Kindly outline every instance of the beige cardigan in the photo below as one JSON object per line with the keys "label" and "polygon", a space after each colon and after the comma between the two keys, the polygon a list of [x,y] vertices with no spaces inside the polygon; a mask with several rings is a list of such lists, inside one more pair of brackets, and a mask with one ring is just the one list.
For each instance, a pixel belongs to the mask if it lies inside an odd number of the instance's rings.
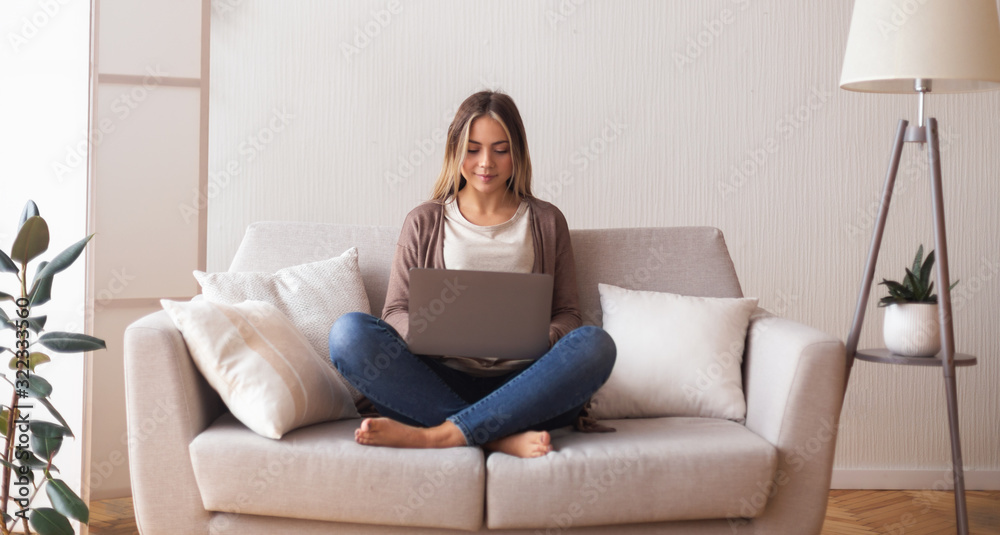
{"label": "beige cardigan", "polygon": [[[528,197],[534,252],[533,273],[544,273],[554,275],[552,310],[549,334],[550,346],[583,323],[579,311],[575,264],[568,226],[562,213],[552,204]],[[414,208],[405,219],[397,245],[389,281],[382,319],[389,323],[405,340],[408,332],[409,272],[410,268],[444,268],[443,246],[444,240],[444,204],[429,200]]]}

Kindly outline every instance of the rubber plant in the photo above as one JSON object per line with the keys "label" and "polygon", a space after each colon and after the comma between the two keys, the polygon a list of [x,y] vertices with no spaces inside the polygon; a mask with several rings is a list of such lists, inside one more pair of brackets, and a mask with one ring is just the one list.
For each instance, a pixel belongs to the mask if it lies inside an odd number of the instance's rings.
{"label": "rubber plant", "polygon": [[[72,245],[47,262],[41,260],[31,270],[29,265],[49,248],[49,229],[34,202],[28,201],[21,215],[17,233],[9,255],[0,249],[0,272],[16,275],[19,288],[12,294],[0,291],[0,334],[13,330],[13,343],[9,348],[4,345],[7,335],[0,337],[0,356],[10,352],[9,368],[12,372],[0,375],[11,388],[9,404],[0,405],[0,432],[4,437],[4,446],[0,460],[2,464],[2,480],[0,508],[3,520],[0,531],[8,535],[20,526],[20,532],[44,535],[74,534],[69,518],[89,524],[89,508],[67,484],[56,476],[58,470],[53,461],[65,438],[74,436],[67,423],[49,400],[54,387],[35,371],[51,360],[47,352],[78,353],[106,348],[105,341],[83,334],[45,330],[46,316],[37,314],[37,308],[50,300],[53,277],[68,267],[80,256],[93,234]],[[34,499],[44,487],[52,507],[34,507]],[[42,407],[54,422],[39,418]],[[0,389],[0,402],[6,398]]]}

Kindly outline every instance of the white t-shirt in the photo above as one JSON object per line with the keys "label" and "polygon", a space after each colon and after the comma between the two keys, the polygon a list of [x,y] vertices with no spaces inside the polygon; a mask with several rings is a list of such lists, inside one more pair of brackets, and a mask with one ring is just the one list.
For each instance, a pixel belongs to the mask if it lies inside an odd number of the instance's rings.
{"label": "white t-shirt", "polygon": [[530,273],[534,263],[534,250],[530,222],[530,209],[527,202],[522,201],[513,217],[504,223],[488,226],[481,226],[471,223],[461,214],[457,201],[453,200],[445,204],[445,212],[443,252],[446,269],[454,269]]}

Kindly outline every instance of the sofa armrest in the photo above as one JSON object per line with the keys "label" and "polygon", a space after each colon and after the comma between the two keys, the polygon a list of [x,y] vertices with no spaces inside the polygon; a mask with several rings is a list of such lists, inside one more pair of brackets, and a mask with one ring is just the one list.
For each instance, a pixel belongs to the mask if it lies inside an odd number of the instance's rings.
{"label": "sofa armrest", "polygon": [[846,356],[842,341],[826,333],[757,309],[748,331],[744,365],[744,382],[747,405],[746,426],[778,448],[779,462],[774,480],[758,484],[761,496],[747,497],[748,501],[768,500],[764,514],[753,520],[755,533],[820,533],[825,515],[836,442],[838,423],[844,395]]}
{"label": "sofa armrest", "polygon": [[189,443],[225,410],[221,400],[195,367],[181,334],[163,310],[138,319],[127,328],[124,335],[124,358],[130,473],[137,524],[144,535],[183,533],[207,533],[211,516],[204,508],[195,479],[188,448]]}

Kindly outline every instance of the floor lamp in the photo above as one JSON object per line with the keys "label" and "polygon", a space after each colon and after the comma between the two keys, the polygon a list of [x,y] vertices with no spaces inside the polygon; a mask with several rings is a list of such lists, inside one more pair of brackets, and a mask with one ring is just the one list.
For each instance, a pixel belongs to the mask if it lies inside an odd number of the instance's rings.
{"label": "floor lamp", "polygon": [[[905,119],[899,122],[854,318],[847,342],[847,378],[855,359],[895,364],[942,366],[945,381],[953,462],[957,528],[961,535],[968,533],[963,470],[958,424],[955,366],[975,364],[975,356],[956,354],[952,324],[949,271],[942,192],[937,123],[934,118],[924,119],[924,100],[927,93],[953,93],[1000,89],[1000,28],[996,0],[856,0],[842,71],[841,88],[853,91],[884,93],[917,93],[919,97],[918,123],[911,127]],[[858,351],[858,344],[895,180],[904,143],[914,143],[927,148],[930,173],[937,261],[936,269],[942,349],[938,359],[900,357],[882,349]]]}

